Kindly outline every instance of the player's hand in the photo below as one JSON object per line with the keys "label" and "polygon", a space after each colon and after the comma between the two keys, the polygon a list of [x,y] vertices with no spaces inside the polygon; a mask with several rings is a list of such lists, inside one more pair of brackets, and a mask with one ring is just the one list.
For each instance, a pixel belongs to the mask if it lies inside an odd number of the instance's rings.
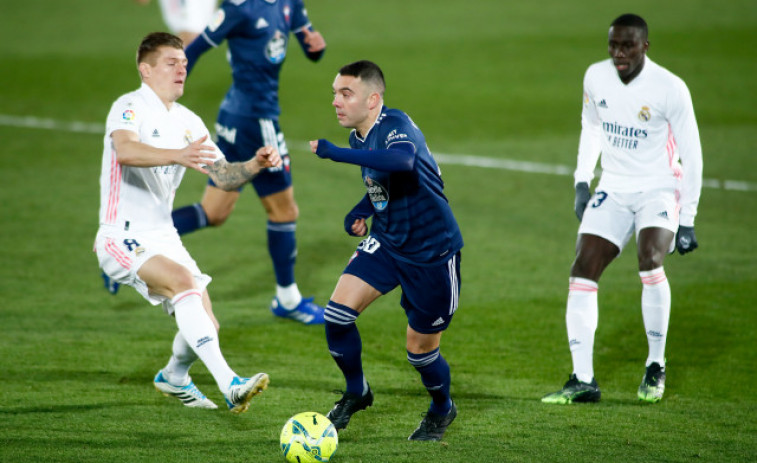
{"label": "player's hand", "polygon": [[591,197],[588,183],[584,182],[581,182],[575,185],[575,201],[574,206],[576,215],[579,221],[582,221],[582,218],[587,205]]}
{"label": "player's hand", "polygon": [[201,138],[190,143],[178,152],[178,157],[176,163],[188,168],[196,170],[204,174],[208,174],[208,172],[204,167],[215,162],[218,157],[214,146],[203,143],[208,139],[208,134]]}
{"label": "player's hand", "polygon": [[309,143],[311,151],[311,152],[315,154],[317,152],[318,144],[319,144],[318,140],[310,140]]}
{"label": "player's hand", "polygon": [[263,146],[257,150],[255,157],[256,162],[257,161],[261,168],[265,168],[278,167],[282,164],[282,160],[279,153],[275,147],[269,146]]}
{"label": "player's hand", "polygon": [[322,36],[319,31],[311,31],[307,28],[303,29],[304,37],[303,41],[308,47],[307,53],[308,52],[310,53],[322,51],[326,48],[326,44],[325,40]]}
{"label": "player's hand", "polygon": [[354,219],[350,213],[345,218],[345,229],[349,235],[361,237],[367,234],[368,229],[365,218]]}
{"label": "player's hand", "polygon": [[698,243],[694,231],[694,227],[679,226],[678,231],[676,237],[676,248],[681,255],[685,254],[694,250],[698,247]]}

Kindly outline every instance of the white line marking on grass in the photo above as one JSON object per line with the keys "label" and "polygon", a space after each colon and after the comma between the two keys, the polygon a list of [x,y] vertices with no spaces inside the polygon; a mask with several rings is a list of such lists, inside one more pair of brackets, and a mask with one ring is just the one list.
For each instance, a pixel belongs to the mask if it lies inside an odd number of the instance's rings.
{"label": "white line marking on grass", "polygon": [[[458,154],[445,154],[435,152],[434,156],[440,164],[455,165],[515,171],[521,172],[547,174],[565,176],[573,176],[574,167],[565,165],[544,163]],[[30,116],[17,116],[0,114],[0,126],[17,127],[35,129],[54,130],[68,132],[96,134],[104,134],[104,124],[73,121],[68,122]],[[733,191],[757,191],[757,183],[745,181],[733,180],[703,179],[703,187]],[[301,145],[309,149],[306,142],[295,142],[295,144]]]}
{"label": "white line marking on grass", "polygon": [[90,123],[75,121],[67,122],[50,119],[46,119],[29,116],[16,116],[0,114],[0,125],[4,126],[63,131],[65,132],[88,133],[99,134],[104,135],[104,124]]}

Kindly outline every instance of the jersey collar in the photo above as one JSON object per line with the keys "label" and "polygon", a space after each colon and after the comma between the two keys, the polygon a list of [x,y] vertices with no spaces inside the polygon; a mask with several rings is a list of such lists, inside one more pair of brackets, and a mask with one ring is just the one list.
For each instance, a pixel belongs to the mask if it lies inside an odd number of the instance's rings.
{"label": "jersey collar", "polygon": [[360,141],[360,142],[364,142],[367,138],[370,133],[373,129],[381,120],[385,114],[387,109],[385,105],[382,105],[381,111],[378,114],[376,119],[365,135],[362,137],[359,136],[357,130],[353,129],[356,139]]}

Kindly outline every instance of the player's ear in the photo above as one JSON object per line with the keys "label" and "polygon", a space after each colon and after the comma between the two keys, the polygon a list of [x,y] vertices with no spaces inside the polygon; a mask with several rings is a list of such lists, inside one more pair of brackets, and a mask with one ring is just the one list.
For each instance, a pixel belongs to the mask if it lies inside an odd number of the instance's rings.
{"label": "player's ear", "polygon": [[143,61],[144,62],[139,63],[138,68],[139,73],[142,79],[143,80],[151,75],[150,74],[151,68],[149,64]]}
{"label": "player's ear", "polygon": [[373,110],[381,101],[381,97],[379,93],[377,92],[372,92],[369,96],[368,101],[368,105],[370,110]]}

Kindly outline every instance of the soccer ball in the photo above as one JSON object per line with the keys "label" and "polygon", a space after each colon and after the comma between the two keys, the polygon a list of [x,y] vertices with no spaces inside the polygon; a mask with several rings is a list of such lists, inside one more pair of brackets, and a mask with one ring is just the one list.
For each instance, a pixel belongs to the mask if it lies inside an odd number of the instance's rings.
{"label": "soccer ball", "polygon": [[304,412],[295,415],[288,420],[283,427],[280,436],[280,443],[281,449],[287,461],[293,463],[313,463],[328,462],[337,449],[338,443],[338,434],[330,420],[318,412]]}

